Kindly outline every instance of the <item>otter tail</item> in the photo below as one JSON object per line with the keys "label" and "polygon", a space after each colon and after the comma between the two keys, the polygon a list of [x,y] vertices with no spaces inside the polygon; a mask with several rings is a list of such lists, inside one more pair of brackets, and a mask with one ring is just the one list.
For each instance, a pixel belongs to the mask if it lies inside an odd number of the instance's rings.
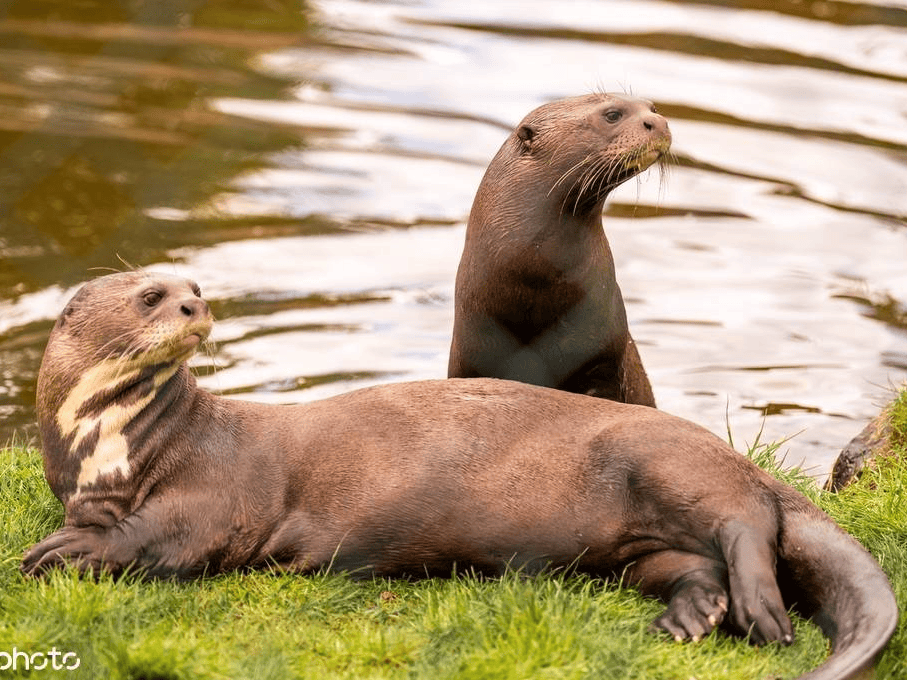
{"label": "otter tail", "polygon": [[871,671],[878,656],[892,636],[898,621],[898,608],[888,579],[875,559],[858,543],[825,515],[811,505],[807,507],[788,508],[784,515],[783,526],[779,539],[778,579],[786,602],[793,604],[800,613],[810,617],[831,641],[832,653],[818,668],[802,676],[797,680],[841,680],[871,677]]}

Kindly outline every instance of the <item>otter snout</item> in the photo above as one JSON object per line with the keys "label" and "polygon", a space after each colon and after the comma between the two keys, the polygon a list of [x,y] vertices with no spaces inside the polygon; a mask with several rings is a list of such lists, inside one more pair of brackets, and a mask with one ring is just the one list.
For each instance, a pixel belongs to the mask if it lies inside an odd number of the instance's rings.
{"label": "otter snout", "polygon": [[671,135],[666,118],[654,111],[650,111],[642,115],[642,124],[646,131],[669,142],[671,139]]}
{"label": "otter snout", "polygon": [[179,301],[179,312],[190,320],[199,320],[207,318],[211,316],[208,304],[201,298],[193,296],[194,297],[187,297]]}

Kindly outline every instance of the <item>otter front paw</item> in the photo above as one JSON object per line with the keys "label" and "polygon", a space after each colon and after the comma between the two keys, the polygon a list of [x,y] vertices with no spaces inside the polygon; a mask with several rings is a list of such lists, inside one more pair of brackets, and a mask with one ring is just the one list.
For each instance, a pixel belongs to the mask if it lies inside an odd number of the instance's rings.
{"label": "otter front paw", "polygon": [[697,642],[707,635],[722,622],[728,610],[728,597],[725,591],[708,583],[687,582],[673,594],[664,613],[653,621],[649,628],[652,632],[665,631],[677,641],[691,640]]}
{"label": "otter front paw", "polygon": [[26,552],[20,566],[21,571],[28,576],[37,576],[51,569],[68,565],[75,566],[82,574],[91,571],[99,571],[105,564],[104,538],[105,529],[90,527],[64,527],[41,541]]}

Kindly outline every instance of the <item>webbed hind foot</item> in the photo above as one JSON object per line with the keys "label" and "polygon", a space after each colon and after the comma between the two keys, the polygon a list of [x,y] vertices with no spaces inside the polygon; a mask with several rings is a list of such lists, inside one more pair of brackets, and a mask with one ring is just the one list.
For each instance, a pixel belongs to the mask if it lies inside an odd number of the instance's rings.
{"label": "webbed hind foot", "polygon": [[627,568],[625,581],[638,587],[643,594],[657,596],[668,604],[665,612],[653,621],[649,628],[652,632],[665,631],[677,641],[689,640],[698,641],[708,634],[724,620],[729,608],[729,592],[726,564],[721,560],[680,550],[668,549],[643,556]]}
{"label": "webbed hind foot", "polygon": [[705,578],[697,579],[698,572],[687,576],[678,584],[670,598],[665,612],[653,621],[648,628],[652,632],[664,631],[679,642],[689,640],[697,642],[710,633],[723,621],[728,609],[728,596],[726,591],[711,578],[712,574],[707,574]]}

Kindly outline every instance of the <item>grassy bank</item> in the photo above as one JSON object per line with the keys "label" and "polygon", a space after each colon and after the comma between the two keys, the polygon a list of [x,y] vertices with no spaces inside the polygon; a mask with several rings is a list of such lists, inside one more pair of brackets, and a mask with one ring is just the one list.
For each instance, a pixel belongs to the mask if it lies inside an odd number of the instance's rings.
{"label": "grassy bank", "polygon": [[[658,602],[583,577],[506,578],[498,582],[463,578],[412,583],[386,580],[355,582],[339,575],[285,576],[262,573],[230,575],[186,584],[137,582],[133,580],[87,582],[68,572],[57,572],[42,580],[25,580],[17,570],[22,552],[61,524],[62,512],[43,479],[38,452],[9,447],[0,454],[0,668],[7,653],[58,652],[53,659],[60,666],[80,663],[76,670],[21,670],[25,659],[20,653],[17,672],[0,670],[0,677],[33,677],[161,679],[280,678],[516,678],[759,679],[795,676],[816,666],[827,652],[826,641],[810,623],[796,620],[797,643],[785,649],[773,644],[757,650],[720,632],[697,644],[680,644],[646,633],[646,626],[662,609]],[[882,459],[856,484],[837,496],[820,492],[802,480],[793,480],[878,557],[893,583],[904,618],[907,601],[907,454],[901,441],[899,455]],[[903,622],[881,661],[877,679],[907,678],[907,633]],[[894,412],[907,425],[907,395]],[[756,460],[766,466],[772,457],[763,450]]]}

